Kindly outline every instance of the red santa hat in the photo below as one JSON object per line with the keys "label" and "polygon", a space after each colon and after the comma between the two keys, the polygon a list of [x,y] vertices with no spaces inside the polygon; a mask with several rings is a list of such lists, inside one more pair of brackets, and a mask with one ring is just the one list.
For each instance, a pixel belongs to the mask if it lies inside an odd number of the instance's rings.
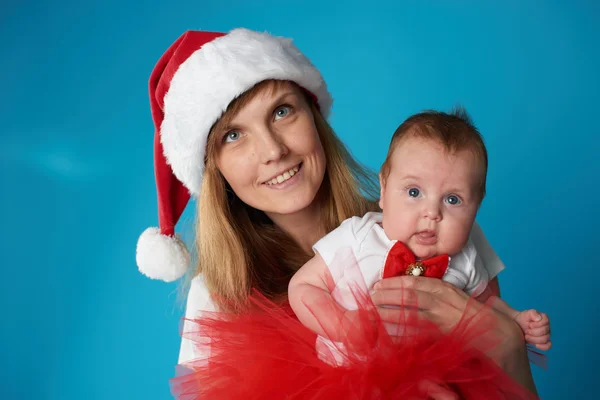
{"label": "red santa hat", "polygon": [[190,257],[186,247],[175,232],[175,227],[191,196],[199,194],[202,182],[206,144],[210,129],[226,109],[230,102],[261,81],[272,79],[293,81],[313,95],[322,113],[326,118],[333,102],[321,74],[289,39],[240,28],[227,33],[188,31],[178,38],[159,60],[150,77],[149,88],[152,115],[155,127],[154,146],[154,162],[158,199],[159,228],[148,228],[142,234],[137,243],[136,260],[139,270],[150,278],[171,282],[181,277],[189,267]]}

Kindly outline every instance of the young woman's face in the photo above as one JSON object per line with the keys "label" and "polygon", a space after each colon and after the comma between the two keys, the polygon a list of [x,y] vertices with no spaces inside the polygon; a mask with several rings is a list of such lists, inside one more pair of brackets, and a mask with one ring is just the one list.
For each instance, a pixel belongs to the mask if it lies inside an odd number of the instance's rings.
{"label": "young woman's face", "polygon": [[230,121],[228,125],[212,132],[217,141],[216,164],[221,173],[239,198],[252,207],[263,211],[269,216],[294,214],[304,210],[311,206],[322,183],[326,167],[325,155],[318,134],[310,107],[301,89],[292,84],[283,84],[265,88],[244,105]]}

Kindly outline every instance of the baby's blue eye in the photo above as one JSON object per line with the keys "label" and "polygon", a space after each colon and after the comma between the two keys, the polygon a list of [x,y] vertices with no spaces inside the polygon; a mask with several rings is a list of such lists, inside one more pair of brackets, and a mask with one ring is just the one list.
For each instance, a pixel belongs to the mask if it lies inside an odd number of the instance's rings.
{"label": "baby's blue eye", "polygon": [[275,112],[275,118],[276,120],[279,119],[286,117],[290,112],[290,107],[288,106],[280,106],[282,107],[278,107]]}
{"label": "baby's blue eye", "polygon": [[225,135],[224,140],[226,142],[232,142],[238,140],[240,136],[240,133],[236,131],[230,131]]}
{"label": "baby's blue eye", "polygon": [[451,205],[456,205],[461,204],[461,201],[459,197],[455,195],[450,195],[446,198],[446,202]]}
{"label": "baby's blue eye", "polygon": [[409,196],[412,197],[419,197],[420,193],[419,189],[415,188],[410,188],[408,191]]}

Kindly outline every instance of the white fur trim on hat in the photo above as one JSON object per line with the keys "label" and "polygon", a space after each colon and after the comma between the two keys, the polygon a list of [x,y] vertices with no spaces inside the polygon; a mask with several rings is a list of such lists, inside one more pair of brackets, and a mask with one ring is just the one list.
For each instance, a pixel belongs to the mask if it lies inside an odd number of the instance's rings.
{"label": "white fur trim on hat", "polygon": [[184,243],[176,236],[170,236],[162,235],[158,228],[148,228],[142,234],[138,240],[136,252],[136,261],[139,269],[142,273],[150,278],[171,282],[176,280],[183,276],[186,272],[190,263],[190,255]]}
{"label": "white fur trim on hat", "polygon": [[269,79],[288,80],[293,81],[316,96],[322,114],[327,117],[333,100],[320,73],[289,39],[239,28],[204,45],[181,64],[171,80],[169,89],[164,98],[164,117],[161,127],[161,140],[166,158],[177,178],[183,183],[193,196],[197,195],[200,191],[204,166],[205,149],[210,128],[221,116],[231,101],[261,81]]}

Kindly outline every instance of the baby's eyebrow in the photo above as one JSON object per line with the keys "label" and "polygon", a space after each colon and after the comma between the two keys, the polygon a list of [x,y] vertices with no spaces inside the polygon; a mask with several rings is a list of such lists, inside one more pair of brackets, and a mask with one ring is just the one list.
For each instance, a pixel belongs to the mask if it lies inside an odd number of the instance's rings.
{"label": "baby's eyebrow", "polygon": [[414,175],[406,175],[401,177],[400,176],[400,180],[417,180],[420,178]]}

